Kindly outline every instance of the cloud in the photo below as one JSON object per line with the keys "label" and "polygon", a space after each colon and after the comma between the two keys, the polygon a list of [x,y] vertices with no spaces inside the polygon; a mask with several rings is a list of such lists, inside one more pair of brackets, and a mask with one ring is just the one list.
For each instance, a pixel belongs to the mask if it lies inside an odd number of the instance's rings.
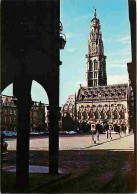
{"label": "cloud", "polygon": [[130,61],[131,61],[131,49],[128,47],[126,47],[122,49],[118,49],[112,52],[108,52],[107,57],[114,57],[114,56],[121,59],[118,60],[127,60],[126,63]]}
{"label": "cloud", "polygon": [[128,83],[129,77],[128,79],[128,75],[108,75],[107,78],[107,84],[109,85],[113,84],[117,84]]}
{"label": "cloud", "polygon": [[86,84],[86,80],[84,81],[78,80],[70,83],[72,84],[70,85],[74,86],[74,85],[79,88],[81,83],[82,86],[84,86],[88,85]]}
{"label": "cloud", "polygon": [[127,70],[127,65],[117,64],[113,64],[109,65],[109,67],[113,67],[126,68]]}
{"label": "cloud", "polygon": [[130,36],[126,36],[124,37],[120,40],[118,41],[121,41],[123,43],[130,43],[131,41],[131,40]]}
{"label": "cloud", "polygon": [[119,69],[120,68],[128,70],[127,69],[127,62],[131,61],[130,60],[130,58],[120,57],[117,57],[122,59],[120,59],[114,60],[116,59],[108,60],[107,63],[107,67],[110,68],[114,68],[112,67]]}
{"label": "cloud", "polygon": [[76,49],[74,48],[66,48],[65,51],[70,52],[75,52]]}
{"label": "cloud", "polygon": [[131,41],[131,39],[130,35],[128,35],[124,37],[123,36],[121,37],[118,36],[119,37],[114,36],[116,37],[107,38],[109,37],[106,38],[103,38],[104,43],[105,42],[118,43],[127,44],[128,42],[128,45]]}
{"label": "cloud", "polygon": [[123,64],[127,63],[128,60],[129,62],[129,58],[123,58],[125,59],[113,60],[107,62],[113,64],[118,64],[123,63],[121,64],[125,63]]}
{"label": "cloud", "polygon": [[86,19],[90,17],[92,18],[92,14],[94,13],[89,13],[91,14],[84,15],[73,19],[74,21],[78,21],[82,19]]}
{"label": "cloud", "polygon": [[67,39],[68,39],[74,36],[71,32],[69,32],[65,34]]}

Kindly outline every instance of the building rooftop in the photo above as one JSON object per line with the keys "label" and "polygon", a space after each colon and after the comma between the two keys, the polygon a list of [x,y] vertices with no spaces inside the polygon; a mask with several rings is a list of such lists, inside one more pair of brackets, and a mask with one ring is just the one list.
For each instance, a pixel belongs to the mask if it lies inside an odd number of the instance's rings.
{"label": "building rooftop", "polygon": [[103,100],[103,101],[108,99],[112,100],[119,99],[127,99],[128,88],[128,84],[115,84],[113,85],[100,86],[88,87],[83,87],[83,86],[79,89],[77,97],[77,101],[86,101],[99,100],[99,101]]}

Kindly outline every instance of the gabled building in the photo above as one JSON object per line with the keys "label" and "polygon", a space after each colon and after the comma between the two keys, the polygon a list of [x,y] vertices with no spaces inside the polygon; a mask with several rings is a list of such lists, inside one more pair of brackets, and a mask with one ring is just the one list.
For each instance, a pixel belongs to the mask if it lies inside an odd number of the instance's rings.
{"label": "gabled building", "polygon": [[69,95],[67,100],[65,104],[63,105],[62,110],[62,116],[65,117],[67,117],[65,116],[69,114],[71,118],[72,117],[74,120],[75,108],[75,95]]}

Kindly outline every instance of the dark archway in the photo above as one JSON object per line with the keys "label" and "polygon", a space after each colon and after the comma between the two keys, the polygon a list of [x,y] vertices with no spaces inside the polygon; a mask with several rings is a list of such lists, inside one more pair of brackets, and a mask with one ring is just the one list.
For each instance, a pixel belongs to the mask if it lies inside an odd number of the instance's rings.
{"label": "dark archway", "polygon": [[60,0],[40,0],[30,1],[26,0],[22,1],[17,0],[13,1],[8,0],[6,1],[2,0],[1,5],[1,26],[2,28],[1,32],[2,39],[1,43],[2,47],[1,58],[2,68],[2,91],[10,84],[13,83],[13,95],[17,98],[18,116],[17,150],[16,167],[16,171],[17,185],[20,187],[28,185],[29,181],[29,141],[30,119],[30,110],[32,105],[31,90],[32,80],[36,80],[44,88],[48,95],[49,99],[49,118],[50,122],[49,147],[49,172],[53,174],[58,174],[58,168],[59,149],[58,140],[58,130],[59,108],[59,72],[60,58],[59,54],[60,44],[60,33],[59,29],[60,23]]}

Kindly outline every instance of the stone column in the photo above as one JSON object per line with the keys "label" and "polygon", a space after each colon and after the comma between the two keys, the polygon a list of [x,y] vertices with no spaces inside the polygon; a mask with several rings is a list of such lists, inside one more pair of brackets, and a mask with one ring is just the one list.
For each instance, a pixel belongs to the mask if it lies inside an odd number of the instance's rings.
{"label": "stone column", "polygon": [[58,98],[57,98],[53,96],[51,97],[49,97],[49,128],[50,126],[49,135],[49,173],[52,174],[58,174],[58,169],[59,153],[59,129],[58,125],[59,117],[59,105]]}
{"label": "stone column", "polygon": [[134,150],[134,154],[135,172],[135,191],[137,191],[137,125],[136,120],[137,114],[136,110],[137,106],[136,101],[136,1],[134,0],[128,0],[129,13],[129,17],[131,33],[131,47],[132,61],[131,63],[127,63],[128,70],[129,76],[130,81],[131,79],[131,85],[133,90],[134,96],[134,115],[132,115],[134,118]]}
{"label": "stone column", "polygon": [[17,108],[18,112],[17,119],[17,142],[16,161],[16,182],[18,187],[23,187],[28,185],[29,183],[29,142],[30,122],[30,117],[31,99],[31,93],[30,95],[32,81],[28,78],[25,79],[25,76],[21,76],[14,81],[13,86],[13,93],[14,95],[17,99]]}

